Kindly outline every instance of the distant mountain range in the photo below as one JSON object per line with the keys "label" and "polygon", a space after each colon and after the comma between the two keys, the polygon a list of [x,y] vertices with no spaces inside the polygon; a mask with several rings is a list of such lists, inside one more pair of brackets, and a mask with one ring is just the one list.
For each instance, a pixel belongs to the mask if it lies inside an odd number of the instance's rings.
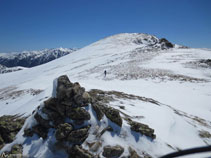
{"label": "distant mountain range", "polygon": [[66,55],[71,53],[78,49],[59,48],[55,48],[57,49],[46,49],[38,51],[25,51],[17,53],[0,53],[0,64],[5,67],[18,67],[16,66],[26,67],[28,68],[43,64],[48,62]]}

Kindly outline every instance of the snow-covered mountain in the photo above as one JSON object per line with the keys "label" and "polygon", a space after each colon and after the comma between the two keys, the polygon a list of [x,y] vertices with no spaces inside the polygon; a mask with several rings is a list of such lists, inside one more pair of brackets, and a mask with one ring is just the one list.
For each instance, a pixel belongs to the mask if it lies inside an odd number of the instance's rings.
{"label": "snow-covered mountain", "polygon": [[61,48],[57,48],[55,49],[46,49],[39,51],[25,51],[18,53],[0,53],[0,64],[5,66],[8,67],[14,67],[18,66],[27,67],[31,67],[43,64],[71,53],[74,51],[78,50],[76,49]]}
{"label": "snow-covered mountain", "polygon": [[[66,148],[58,143],[58,131],[63,129],[64,131],[69,130],[70,134],[69,139],[74,142],[72,137],[81,132],[81,141],[78,146],[71,150],[69,154],[80,152],[84,152],[87,157],[93,157],[89,155],[105,156],[105,151],[112,150],[116,153],[121,152],[121,156],[128,156],[131,152],[131,147],[138,155],[152,157],[158,157],[167,153],[184,149],[211,144],[211,88],[211,71],[210,67],[211,51],[203,49],[197,49],[187,48],[172,44],[164,39],[159,39],[153,35],[134,33],[124,33],[105,38],[63,57],[45,64],[13,73],[3,74],[0,75],[0,115],[5,115],[24,114],[24,116],[29,116],[23,127],[17,135],[15,140],[2,148],[0,153],[10,149],[15,144],[21,144],[23,148],[23,154],[33,157],[68,157],[68,153],[61,149]],[[68,93],[69,97],[73,95],[73,101],[81,103],[78,99],[82,97],[80,91],[84,92],[85,89],[90,95],[95,97],[99,104],[108,109],[109,114],[104,110],[105,114],[100,121],[96,119],[95,109],[93,105],[95,102],[88,104],[84,107],[77,107],[78,110],[85,114],[86,118],[82,129],[77,125],[82,122],[75,122],[70,119],[64,120],[72,126],[66,124],[55,127],[54,120],[59,121],[59,117],[50,118],[48,106],[55,103],[51,97],[61,98],[63,93],[73,88],[81,90],[76,93]],[[140,134],[141,129],[136,130],[131,126],[131,121],[148,125],[143,125],[149,133]],[[68,105],[73,103],[66,100],[59,100],[59,109],[56,110],[56,115],[63,110],[62,105]],[[122,122],[121,127],[112,122],[110,115],[114,114],[117,118],[122,117]],[[67,75],[72,84],[66,80],[59,82],[55,79],[62,75]],[[58,87],[62,83],[66,83],[60,87],[67,87],[64,91]],[[100,137],[95,136],[94,132],[101,133]],[[42,128],[47,121],[47,124],[42,134]],[[85,88],[78,88],[78,83],[73,82],[79,82],[81,86]],[[92,150],[93,144],[99,148]],[[104,75],[104,70],[108,71],[106,77]],[[112,111],[109,106],[117,110]],[[55,95],[56,90],[60,95]],[[30,129],[36,131],[31,133]],[[113,131],[107,126],[110,125]],[[108,145],[115,148],[111,149]]]}

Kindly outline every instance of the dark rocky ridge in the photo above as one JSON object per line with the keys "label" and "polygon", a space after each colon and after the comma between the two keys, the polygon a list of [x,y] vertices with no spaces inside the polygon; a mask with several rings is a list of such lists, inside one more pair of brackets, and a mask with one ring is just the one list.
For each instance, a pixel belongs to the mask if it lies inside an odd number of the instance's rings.
{"label": "dark rocky ridge", "polygon": [[75,51],[75,49],[63,49],[57,48],[59,49],[48,49],[40,51],[26,51],[19,53],[11,53],[13,54],[8,53],[7,55],[0,56],[0,64],[5,66],[8,67],[14,67],[18,66],[27,67],[32,67],[46,63],[61,57],[71,53]]}
{"label": "dark rocky ridge", "polygon": [[[131,131],[137,132],[140,136],[144,135],[152,140],[155,139],[154,130],[143,124],[135,122],[128,118],[122,117],[120,111],[116,109],[110,107],[105,104],[114,98],[111,97],[101,96],[102,91],[96,91],[86,92],[84,88],[78,83],[74,83],[70,82],[67,76],[60,76],[57,80],[56,94],[56,98],[50,98],[44,102],[44,106],[37,108],[33,114],[33,116],[37,122],[37,124],[29,128],[24,128],[24,137],[32,137],[34,134],[39,136],[44,140],[48,137],[48,133],[49,129],[53,129],[55,137],[57,141],[54,145],[54,148],[65,151],[69,156],[71,158],[88,158],[101,157],[98,153],[99,149],[104,157],[120,157],[126,149],[119,145],[113,146],[106,146],[102,147],[102,143],[100,140],[101,136],[106,132],[116,132],[113,128],[109,126],[100,131],[97,130],[97,134],[91,133],[90,128],[94,126],[87,121],[90,120],[90,114],[86,107],[90,106],[96,113],[96,119],[100,121],[104,117],[106,117],[120,128],[122,128],[123,119],[125,119],[131,127]],[[90,143],[86,141],[87,137],[91,134],[95,135],[95,142]],[[131,150],[129,157],[139,157],[135,150]],[[89,148],[89,150],[83,148],[82,144],[86,143]],[[130,95],[127,97],[135,97]]]}

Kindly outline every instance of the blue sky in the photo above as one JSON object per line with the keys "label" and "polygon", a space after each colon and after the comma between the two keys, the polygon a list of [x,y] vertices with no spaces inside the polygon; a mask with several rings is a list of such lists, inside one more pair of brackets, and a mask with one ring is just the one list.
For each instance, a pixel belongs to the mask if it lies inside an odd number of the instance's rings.
{"label": "blue sky", "polygon": [[77,47],[83,47],[104,37],[119,33],[130,32],[135,32],[152,34],[160,38],[163,37],[174,43],[180,44],[192,47],[202,47],[211,48],[211,0],[0,0],[0,52],[7,52],[27,50],[39,50],[45,48],[68,47],[66,48]]}

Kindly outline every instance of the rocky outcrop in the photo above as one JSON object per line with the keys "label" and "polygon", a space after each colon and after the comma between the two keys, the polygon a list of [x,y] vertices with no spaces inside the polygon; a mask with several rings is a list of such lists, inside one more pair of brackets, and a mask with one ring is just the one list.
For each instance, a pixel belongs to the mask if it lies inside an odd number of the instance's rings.
{"label": "rocky outcrop", "polygon": [[16,115],[5,115],[0,117],[0,149],[5,145],[3,144],[9,143],[13,141],[16,135],[22,127],[26,118],[24,117],[23,117]]}
{"label": "rocky outcrop", "polygon": [[61,57],[71,53],[77,50],[77,49],[60,48],[57,48],[53,49],[46,49],[38,51],[25,51],[18,53],[5,53],[2,55],[0,55],[0,64],[4,65],[8,67],[22,66],[25,67],[32,67],[46,63]]}
{"label": "rocky outcrop", "polygon": [[[52,130],[56,140],[55,144],[50,145],[55,151],[62,150],[66,152],[70,158],[86,158],[101,157],[101,155],[108,158],[117,158],[121,156],[125,150],[122,146],[118,145],[112,146],[103,144],[105,135],[109,133],[112,135],[116,135],[121,138],[123,136],[119,133],[122,127],[123,119],[125,119],[131,127],[131,130],[138,132],[140,135],[144,135],[153,139],[155,139],[154,130],[143,124],[131,120],[121,116],[123,113],[116,109],[108,106],[108,103],[115,99],[100,90],[88,92],[78,83],[71,83],[67,76],[61,76],[55,81],[57,82],[54,93],[54,96],[45,101],[44,104],[39,107],[33,112],[33,116],[36,121],[35,125],[29,128],[24,129],[24,137],[31,137],[36,135],[44,140],[48,138],[48,134],[52,132]],[[130,158],[140,158],[136,151],[131,149],[130,154]],[[90,117],[96,117],[96,122],[92,125],[93,118]],[[107,122],[107,124],[105,120],[111,120]],[[0,141],[1,143],[1,136]]]}
{"label": "rocky outcrop", "polygon": [[211,67],[211,59],[203,59],[199,61],[199,63],[204,64],[205,64],[210,67]]}
{"label": "rocky outcrop", "polygon": [[75,144],[82,144],[88,136],[89,132],[88,134],[89,128],[90,127],[86,127],[84,128],[78,129],[71,132],[68,136],[68,138],[67,138],[70,143]]}
{"label": "rocky outcrop", "polygon": [[165,38],[161,38],[159,41],[160,45],[161,43],[161,48],[164,49],[172,48],[175,46],[173,44],[166,39]]}
{"label": "rocky outcrop", "polygon": [[[31,136],[35,133],[36,134],[44,139],[47,137],[48,129],[51,128],[56,128],[55,136],[58,141],[68,140],[70,144],[71,143],[76,144],[81,144],[87,138],[88,134],[89,126],[78,129],[77,125],[82,125],[86,121],[90,119],[90,114],[83,107],[88,105],[91,100],[90,96],[88,94],[83,87],[81,87],[79,83],[71,83],[67,76],[62,76],[57,79],[56,98],[50,98],[44,102],[44,107],[40,110],[39,110],[33,115],[38,124],[29,129],[24,129],[24,136]],[[65,122],[66,118],[72,120],[73,124]]]}
{"label": "rocky outcrop", "polygon": [[133,121],[129,119],[128,121],[131,127],[130,128],[131,130],[139,133],[146,136],[151,138],[154,139],[156,138],[156,135],[154,133],[154,129],[150,128],[148,125]]}
{"label": "rocky outcrop", "polygon": [[113,146],[107,145],[109,146],[105,146],[103,149],[103,151],[102,155],[107,158],[117,158],[121,156],[124,151],[124,148],[119,145]]}
{"label": "rocky outcrop", "polygon": [[57,129],[55,135],[55,136],[57,140],[62,140],[66,139],[69,135],[70,133],[73,129],[72,125],[68,123],[62,123],[64,124],[60,124]]}

